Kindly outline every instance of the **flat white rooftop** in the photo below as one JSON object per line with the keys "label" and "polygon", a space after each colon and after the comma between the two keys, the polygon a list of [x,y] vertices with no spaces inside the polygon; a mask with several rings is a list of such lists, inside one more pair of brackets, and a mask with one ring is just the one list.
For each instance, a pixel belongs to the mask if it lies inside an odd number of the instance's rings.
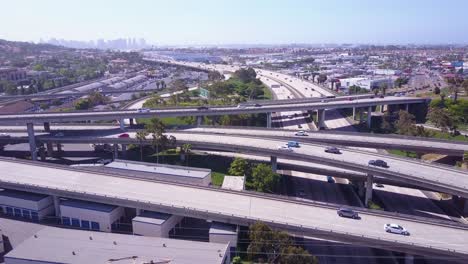
{"label": "flat white rooftop", "polygon": [[196,263],[223,263],[227,250],[227,244],[223,244],[161,238],[87,231],[66,229],[51,227],[45,227],[17,246],[5,256],[5,263],[31,263],[27,261],[38,261],[50,263],[69,263],[74,264],[91,263],[111,263],[113,259],[116,263],[123,264],[162,263],[168,261],[167,263],[189,264]]}
{"label": "flat white rooftop", "polygon": [[244,188],[244,182],[245,178],[242,176],[230,176],[226,175],[224,178],[222,185],[222,188],[225,189],[229,189],[233,190],[242,191]]}
{"label": "flat white rooftop", "polygon": [[104,166],[107,168],[110,168],[123,170],[127,170],[139,172],[151,173],[155,173],[161,175],[185,177],[202,179],[211,175],[211,170],[207,169],[203,169],[190,167],[176,166],[163,164],[159,164],[140,162],[124,160],[116,160]]}

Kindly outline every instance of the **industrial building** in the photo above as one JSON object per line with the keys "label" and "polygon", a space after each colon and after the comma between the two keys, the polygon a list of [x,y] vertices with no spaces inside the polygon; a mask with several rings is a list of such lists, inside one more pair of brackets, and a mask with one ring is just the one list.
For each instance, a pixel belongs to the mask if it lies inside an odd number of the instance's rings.
{"label": "industrial building", "polygon": [[139,215],[132,219],[133,234],[137,235],[159,237],[163,237],[168,238],[171,230],[173,230],[175,226],[179,224],[183,217],[174,215],[156,212],[145,211]]}
{"label": "industrial building", "polygon": [[199,168],[150,163],[122,160],[113,160],[115,161],[110,163],[101,168],[107,172],[121,174],[128,176],[133,176],[136,178],[141,178],[151,180],[158,180],[180,182],[197,185],[209,186],[211,182],[211,170]]}
{"label": "industrial building", "polygon": [[162,238],[148,237],[68,229],[45,227],[21,243],[4,256],[5,264],[38,264],[51,263],[90,264],[117,263],[121,264],[150,263],[171,263],[186,264],[199,263],[222,264],[230,263],[229,249],[227,244],[200,242]]}
{"label": "industrial building", "polygon": [[78,228],[93,230],[106,232],[110,232],[114,229],[118,227],[124,215],[124,208],[117,206],[98,203],[85,201],[68,199],[64,200],[60,200],[60,212],[61,220],[63,225]]}
{"label": "industrial building", "polygon": [[12,190],[1,189],[0,194],[0,211],[6,215],[25,218],[34,221],[38,221],[42,220],[45,216],[54,214],[54,209],[53,198],[50,196],[42,194],[31,193],[27,192]]}
{"label": "industrial building", "polygon": [[238,239],[238,226],[224,223],[216,222],[212,222],[209,231],[209,242],[211,243],[215,243],[228,244],[231,252],[235,252],[236,250]]}

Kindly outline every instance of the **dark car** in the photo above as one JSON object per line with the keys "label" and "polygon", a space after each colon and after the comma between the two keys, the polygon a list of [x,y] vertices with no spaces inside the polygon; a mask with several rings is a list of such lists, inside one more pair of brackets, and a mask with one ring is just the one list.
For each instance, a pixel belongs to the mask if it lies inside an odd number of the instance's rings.
{"label": "dark car", "polygon": [[332,147],[327,147],[325,148],[325,152],[330,153],[336,154],[340,154],[341,153],[339,149],[336,147],[330,146]]}
{"label": "dark car", "polygon": [[263,106],[257,103],[253,106],[256,107],[260,107]]}
{"label": "dark car", "polygon": [[335,183],[335,181],[333,177],[331,176],[327,176],[327,182],[330,183]]}
{"label": "dark car", "polygon": [[384,95],[380,95],[379,99],[380,98],[384,98],[385,96]]}
{"label": "dark car", "polygon": [[209,108],[205,106],[201,106],[196,109],[198,110],[208,110]]}
{"label": "dark car", "polygon": [[381,160],[370,160],[368,163],[368,165],[371,165],[379,167],[387,168],[388,166],[388,165],[385,161]]}
{"label": "dark car", "polygon": [[342,207],[337,210],[337,214],[341,217],[347,217],[355,219],[359,219],[360,218],[357,212],[353,211],[353,210],[348,208]]}

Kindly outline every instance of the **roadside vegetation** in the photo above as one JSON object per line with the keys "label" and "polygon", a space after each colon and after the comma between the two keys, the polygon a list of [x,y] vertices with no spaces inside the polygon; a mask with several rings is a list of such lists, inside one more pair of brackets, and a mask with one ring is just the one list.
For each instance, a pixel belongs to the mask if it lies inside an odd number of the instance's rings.
{"label": "roadside vegetation", "polygon": [[[260,100],[272,98],[271,92],[257,77],[254,69],[250,68],[246,69],[241,69],[237,71],[227,80],[222,80],[223,76],[216,72],[210,72],[208,75],[210,79],[210,83],[204,88],[209,91],[209,98],[200,97],[199,90],[188,91],[188,85],[181,80],[174,81],[169,87],[169,92],[183,91],[178,94],[174,94],[168,98],[161,98],[157,94],[144,103],[144,108],[159,108],[181,106],[196,106],[209,105],[214,106],[235,105],[250,100]],[[251,115],[228,115],[204,117],[203,124],[233,125],[256,126],[262,126],[266,125],[266,114],[253,114]],[[176,117],[174,118],[163,118],[162,121],[167,125],[175,126],[180,125],[194,125],[196,121],[195,117]],[[141,123],[145,123],[145,120],[137,120]]]}

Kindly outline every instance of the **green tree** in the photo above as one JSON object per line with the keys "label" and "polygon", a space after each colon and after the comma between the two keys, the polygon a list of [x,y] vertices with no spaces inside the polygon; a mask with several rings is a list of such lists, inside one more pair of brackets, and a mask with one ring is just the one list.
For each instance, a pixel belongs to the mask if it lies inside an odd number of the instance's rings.
{"label": "green tree", "polygon": [[163,122],[159,119],[156,117],[154,117],[149,120],[149,122],[145,124],[145,130],[150,136],[151,134],[152,139],[151,143],[156,152],[157,163],[159,163],[159,148],[160,146],[164,146],[167,142],[168,140],[166,135],[164,135],[165,130],[165,126]]}
{"label": "green tree", "polygon": [[90,103],[88,99],[80,99],[75,105],[75,109],[78,110],[86,110],[90,108],[91,107]]}
{"label": "green tree", "polygon": [[327,80],[327,76],[325,74],[321,74],[319,75],[317,80],[319,84],[323,83]]}
{"label": "green tree", "polygon": [[232,264],[241,264],[243,263],[241,257],[239,256],[235,256],[232,261]]}
{"label": "green tree", "polygon": [[240,158],[235,158],[231,164],[230,163],[230,167],[228,171],[229,175],[236,176],[243,176],[247,174],[248,173],[249,165],[247,161],[247,160]]}
{"label": "green tree", "polygon": [[396,130],[397,128],[397,133],[403,135],[408,135],[415,136],[416,132],[415,117],[411,114],[406,111],[400,110],[398,114],[398,119],[395,124]]}
{"label": "green tree", "polygon": [[446,132],[451,129],[453,128],[454,124],[453,118],[452,117],[447,109],[443,108],[436,107],[432,107],[429,109],[428,116],[428,120],[432,123],[437,127],[442,129],[442,131]]}
{"label": "green tree", "polygon": [[251,183],[250,184],[252,188],[256,191],[261,192],[266,192],[273,193],[276,189],[279,182],[280,178],[279,174],[275,173],[269,165],[263,164],[259,164],[253,168],[252,171]]}
{"label": "green tree", "polygon": [[286,232],[274,230],[264,223],[258,222],[249,226],[249,235],[250,243],[247,249],[248,258],[256,263],[270,263],[293,264],[317,264],[317,259],[309,254],[307,251],[302,248],[293,246],[293,241]]}
{"label": "green tree", "polygon": [[300,247],[293,246],[289,246],[287,247],[281,251],[281,254],[279,263],[284,264],[317,264],[318,262],[317,258],[313,256],[306,250]]}
{"label": "green tree", "polygon": [[148,132],[144,130],[142,131],[138,131],[136,134],[136,139],[137,139],[139,143],[140,153],[140,161],[143,161],[143,143],[146,139],[148,135]]}

